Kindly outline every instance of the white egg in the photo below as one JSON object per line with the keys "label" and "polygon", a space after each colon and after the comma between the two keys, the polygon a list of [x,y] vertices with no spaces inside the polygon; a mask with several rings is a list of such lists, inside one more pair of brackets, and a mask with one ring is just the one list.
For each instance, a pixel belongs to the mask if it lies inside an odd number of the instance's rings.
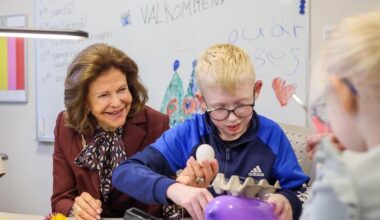
{"label": "white egg", "polygon": [[214,149],[209,145],[207,144],[203,144],[199,146],[196,152],[196,157],[197,161],[201,164],[203,160],[208,159],[210,160],[211,159],[215,158],[215,154]]}

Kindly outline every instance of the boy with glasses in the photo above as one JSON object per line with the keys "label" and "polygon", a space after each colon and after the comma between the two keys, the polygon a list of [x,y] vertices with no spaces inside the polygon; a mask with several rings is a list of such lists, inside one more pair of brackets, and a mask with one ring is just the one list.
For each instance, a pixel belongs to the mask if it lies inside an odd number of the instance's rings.
{"label": "boy with glasses", "polygon": [[[249,57],[242,49],[230,44],[214,45],[206,50],[199,59],[195,70],[199,91],[196,96],[206,113],[196,115],[166,132],[153,144],[142,152],[135,155],[115,169],[113,175],[113,183],[116,188],[145,203],[155,203],[166,204],[173,202],[185,208],[194,219],[204,219],[204,211],[209,201],[213,199],[213,195],[205,188],[209,185],[217,173],[223,173],[228,178],[232,175],[238,175],[243,179],[251,176],[256,180],[265,179],[272,185],[278,180],[282,188],[277,192],[268,196],[267,201],[274,204],[274,212],[281,220],[298,219],[301,212],[302,204],[296,193],[310,179],[303,172],[288,140],[281,128],[273,121],[257,114],[254,110],[254,103],[259,96],[262,85],[262,81],[255,81],[255,75],[252,63]],[[215,159],[202,161],[200,165],[194,158],[197,148],[204,143],[212,146],[215,152]],[[176,180],[169,178],[181,169],[185,169]]]}

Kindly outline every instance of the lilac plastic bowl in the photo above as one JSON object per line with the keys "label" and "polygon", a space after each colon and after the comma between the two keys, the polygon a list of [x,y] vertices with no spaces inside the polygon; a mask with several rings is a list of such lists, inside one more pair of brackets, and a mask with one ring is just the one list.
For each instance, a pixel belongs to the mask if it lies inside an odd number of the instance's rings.
{"label": "lilac plastic bowl", "polygon": [[243,220],[247,219],[252,220],[278,220],[273,214],[273,206],[270,204],[264,201],[256,199],[250,199],[241,197],[231,196],[218,196],[211,201],[206,208],[205,217],[206,220]]}

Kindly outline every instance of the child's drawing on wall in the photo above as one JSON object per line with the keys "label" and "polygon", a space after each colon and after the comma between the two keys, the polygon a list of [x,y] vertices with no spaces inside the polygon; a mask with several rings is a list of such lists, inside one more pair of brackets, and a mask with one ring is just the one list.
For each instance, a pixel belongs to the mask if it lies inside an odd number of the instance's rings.
{"label": "child's drawing on wall", "polygon": [[191,116],[195,113],[199,113],[200,111],[200,105],[195,95],[198,90],[198,87],[195,78],[195,71],[194,71],[196,64],[196,60],[194,60],[192,64],[192,71],[191,75],[185,96],[182,102],[182,109],[184,114],[184,118],[187,118]]}
{"label": "child's drawing on wall", "polygon": [[173,63],[174,74],[170,83],[166,89],[166,92],[163,100],[161,104],[161,112],[167,114],[170,118],[170,126],[172,127],[179,123],[184,121],[186,118],[191,117],[195,113],[197,113],[201,111],[199,103],[195,95],[198,90],[198,87],[195,78],[195,72],[196,60],[193,61],[192,66],[191,76],[187,88],[186,93],[184,96],[182,81],[177,71],[180,65],[179,60],[175,60],[174,65]]}
{"label": "child's drawing on wall", "polygon": [[170,117],[170,126],[172,127],[174,126],[178,123],[183,121],[182,101],[183,99],[183,88],[182,81],[177,71],[180,65],[180,64],[179,60],[175,60],[173,64],[173,68],[174,72],[173,76],[166,90],[164,98],[161,104],[161,112],[165,113],[166,114]]}

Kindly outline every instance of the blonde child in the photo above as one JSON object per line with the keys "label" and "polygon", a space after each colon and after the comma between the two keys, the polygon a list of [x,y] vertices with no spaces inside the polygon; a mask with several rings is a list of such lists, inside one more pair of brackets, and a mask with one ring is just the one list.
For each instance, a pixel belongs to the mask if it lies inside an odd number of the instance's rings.
{"label": "blonde child", "polygon": [[[378,193],[380,189],[380,177],[378,169],[380,165],[380,89],[380,10],[367,13],[344,19],[325,44],[321,57],[323,73],[328,74],[329,82],[323,97],[319,99],[320,102],[313,105],[314,109],[320,109],[314,112],[330,124],[333,133],[339,141],[340,148],[336,146],[336,142],[326,138],[320,142],[315,158],[320,165],[317,174],[317,179],[313,184],[312,194],[301,217],[302,220],[319,219],[327,220],[331,219],[380,219],[380,197]],[[325,112],[321,106],[326,106]],[[346,150],[341,150],[343,145]]]}

